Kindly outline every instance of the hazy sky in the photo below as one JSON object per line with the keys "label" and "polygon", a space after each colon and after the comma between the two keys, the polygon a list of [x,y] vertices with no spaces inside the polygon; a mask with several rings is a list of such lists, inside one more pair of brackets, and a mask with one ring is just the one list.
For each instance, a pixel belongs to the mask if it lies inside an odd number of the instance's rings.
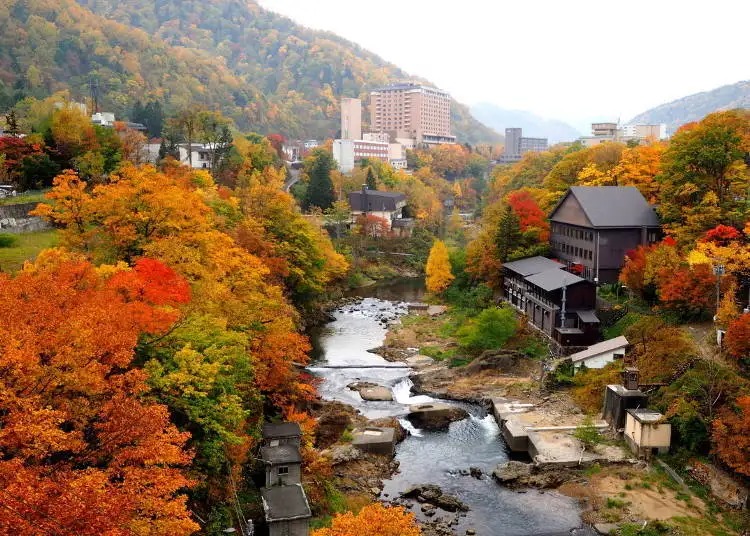
{"label": "hazy sky", "polygon": [[564,120],[587,132],[590,120],[627,120],[648,108],[697,92],[750,78],[750,39],[747,32],[750,4],[749,0],[678,0],[571,0],[464,0],[456,2],[433,0],[259,0],[263,6],[290,17],[308,27],[329,30],[359,44],[414,75],[428,79],[466,104],[486,101],[507,108],[532,111],[544,117]]}

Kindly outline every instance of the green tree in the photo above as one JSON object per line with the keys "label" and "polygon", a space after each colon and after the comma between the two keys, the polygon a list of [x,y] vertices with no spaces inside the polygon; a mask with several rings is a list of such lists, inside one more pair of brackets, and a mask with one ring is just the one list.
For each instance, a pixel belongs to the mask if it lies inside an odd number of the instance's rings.
{"label": "green tree", "polygon": [[372,167],[368,167],[366,177],[366,184],[368,189],[373,190],[377,190],[377,181],[374,173],[373,172]]}
{"label": "green tree", "polygon": [[332,206],[324,211],[326,222],[334,226],[337,240],[341,238],[343,226],[350,219],[351,215],[350,207],[347,201],[342,199],[334,202]]}
{"label": "green tree", "polygon": [[325,210],[331,207],[335,199],[331,177],[331,171],[336,167],[332,154],[324,149],[315,149],[305,161],[305,172],[308,178],[309,182],[306,199],[304,204],[306,209],[313,207],[318,207]]}
{"label": "green tree", "polygon": [[502,262],[506,262],[513,251],[521,245],[522,237],[521,229],[519,219],[509,204],[505,209],[500,219],[495,238],[497,247],[498,258]]}
{"label": "green tree", "polygon": [[515,313],[510,307],[505,306],[501,307],[491,307],[484,310],[474,319],[458,330],[458,337],[462,347],[471,352],[479,352],[483,350],[501,348],[516,332],[518,328],[518,321]]}

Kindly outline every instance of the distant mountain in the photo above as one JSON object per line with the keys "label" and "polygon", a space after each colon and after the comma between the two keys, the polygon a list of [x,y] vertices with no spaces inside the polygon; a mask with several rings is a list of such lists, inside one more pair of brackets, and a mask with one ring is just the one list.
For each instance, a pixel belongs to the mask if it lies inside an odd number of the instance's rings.
{"label": "distant mountain", "polygon": [[581,136],[580,132],[570,125],[562,121],[542,118],[528,111],[505,109],[490,103],[478,103],[470,107],[471,113],[480,121],[501,133],[507,128],[519,127],[523,129],[523,135],[529,137],[546,137],[551,144],[563,141],[572,141]]}
{"label": "distant mountain", "polygon": [[[339,128],[339,101],[342,96],[365,97],[371,88],[413,77],[358,45],[330,33],[308,29],[249,0],[1,0],[0,13],[0,109],[25,96],[42,97],[59,90],[69,90],[75,99],[87,98],[91,80],[97,83],[103,108],[125,118],[136,100],[161,99],[168,113],[191,104],[215,108],[232,117],[241,129],[264,133],[279,132],[289,137],[322,138],[336,135]],[[463,142],[497,141],[503,137],[473,118],[466,107],[454,101],[452,108],[456,136]]]}
{"label": "distant mountain", "polygon": [[750,108],[750,81],[741,81],[734,84],[723,86],[713,90],[695,94],[658,106],[640,114],[629,121],[629,123],[653,124],[665,123],[670,134],[684,124],[702,119],[706,115],[716,111],[739,108]]}

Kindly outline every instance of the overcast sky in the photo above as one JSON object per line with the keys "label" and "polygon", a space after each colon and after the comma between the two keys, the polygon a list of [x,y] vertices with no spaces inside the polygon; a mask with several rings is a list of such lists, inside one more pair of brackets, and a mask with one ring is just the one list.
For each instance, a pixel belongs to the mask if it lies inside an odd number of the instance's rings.
{"label": "overcast sky", "polygon": [[543,117],[565,120],[585,133],[591,120],[627,120],[646,109],[694,93],[750,78],[750,37],[746,29],[750,15],[750,0],[647,0],[513,0],[464,0],[456,2],[437,0],[260,0],[260,4],[311,28],[329,30],[359,44],[414,75],[428,79],[464,103],[490,102],[505,108],[533,111]]}

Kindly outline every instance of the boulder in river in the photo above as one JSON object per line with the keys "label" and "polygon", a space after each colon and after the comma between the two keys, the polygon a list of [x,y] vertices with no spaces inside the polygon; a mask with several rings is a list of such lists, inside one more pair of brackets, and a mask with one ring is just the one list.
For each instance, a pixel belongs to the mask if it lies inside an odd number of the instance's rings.
{"label": "boulder in river", "polygon": [[364,401],[392,401],[393,399],[392,389],[368,382],[356,382],[348,385],[349,388],[358,392]]}
{"label": "boulder in river", "polygon": [[498,465],[492,474],[495,479],[502,483],[512,482],[521,478],[529,477],[531,475],[534,465],[517,461],[512,460]]}
{"label": "boulder in river", "polygon": [[443,510],[451,512],[461,511],[466,512],[470,508],[457,498],[451,495],[444,494],[442,490],[439,486],[432,484],[426,484],[413,487],[401,493],[402,497],[415,499],[421,503],[428,503]]}
{"label": "boulder in river", "polygon": [[409,406],[408,420],[417,428],[428,430],[440,430],[445,429],[453,422],[461,420],[468,417],[468,413],[462,408],[443,403],[436,402],[432,403],[418,404]]}

